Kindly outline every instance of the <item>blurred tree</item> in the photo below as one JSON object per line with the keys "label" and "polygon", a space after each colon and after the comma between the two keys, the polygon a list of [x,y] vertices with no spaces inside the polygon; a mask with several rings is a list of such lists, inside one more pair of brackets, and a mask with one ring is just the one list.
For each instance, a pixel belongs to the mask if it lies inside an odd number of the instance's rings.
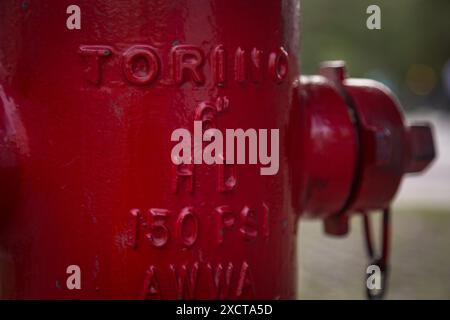
{"label": "blurred tree", "polygon": [[[302,73],[315,73],[319,62],[325,60],[342,59],[347,61],[350,75],[356,77],[371,77],[386,83],[411,106],[432,105],[450,110],[450,92],[445,96],[442,78],[445,64],[450,60],[450,0],[445,0],[323,0],[302,0],[302,31]],[[368,30],[365,22],[369,16],[366,12],[367,7],[374,4],[380,6],[382,30]],[[433,90],[425,94],[421,90],[420,94],[411,90],[411,81],[433,81],[433,75],[436,81],[432,85]],[[423,76],[413,70],[430,70]],[[414,68],[417,64],[427,68]],[[407,77],[413,78],[408,83]]]}

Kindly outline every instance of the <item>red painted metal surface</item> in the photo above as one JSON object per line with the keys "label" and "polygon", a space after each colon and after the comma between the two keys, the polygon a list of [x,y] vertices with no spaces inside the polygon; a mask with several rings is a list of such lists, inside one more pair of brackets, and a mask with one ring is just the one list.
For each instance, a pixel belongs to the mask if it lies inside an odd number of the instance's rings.
{"label": "red painted metal surface", "polygon": [[[301,78],[297,62],[299,31],[299,6],[297,1],[144,1],[78,0],[82,15],[82,30],[68,30],[65,26],[67,1],[1,1],[0,6],[0,172],[2,184],[0,235],[1,295],[12,298],[160,298],[164,299],[185,298],[294,298],[296,290],[296,225],[299,216],[325,218],[328,233],[341,234],[346,232],[346,220],[350,212],[384,208],[389,205],[404,173],[423,170],[434,157],[431,133],[428,126],[406,127],[395,99],[387,89],[375,82],[345,79],[342,64],[329,64],[322,67],[320,76]],[[250,165],[173,165],[170,158],[172,130],[179,128],[192,129],[194,119],[219,128],[280,128],[280,170],[275,176],[260,176],[258,167]],[[82,290],[67,290],[66,267],[77,264],[82,270]]]}

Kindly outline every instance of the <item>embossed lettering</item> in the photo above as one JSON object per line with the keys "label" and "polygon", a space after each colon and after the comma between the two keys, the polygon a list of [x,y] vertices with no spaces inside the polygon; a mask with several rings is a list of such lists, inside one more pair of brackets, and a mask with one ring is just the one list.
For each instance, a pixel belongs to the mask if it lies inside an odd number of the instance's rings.
{"label": "embossed lettering", "polygon": [[235,222],[235,215],[234,213],[229,206],[225,205],[224,206],[220,206],[215,209],[216,213],[217,229],[217,239],[219,244],[223,244],[224,238],[225,229],[233,226]]}
{"label": "embossed lettering", "polygon": [[257,49],[258,48],[254,48],[251,53],[251,68],[252,80],[255,82],[259,82],[261,81],[263,76],[262,71],[261,64],[262,66],[262,51]]}
{"label": "embossed lettering", "polygon": [[239,276],[238,284],[236,292],[236,298],[241,298],[248,293],[249,297],[254,295],[254,290],[253,283],[248,263],[244,261],[241,268]]}
{"label": "embossed lettering", "polygon": [[219,86],[223,86],[226,80],[226,54],[223,45],[218,45],[213,49],[212,58],[212,62],[211,60],[212,66],[213,78],[216,85]]}
{"label": "embossed lettering", "polygon": [[131,47],[123,53],[122,59],[122,68],[126,80],[135,85],[143,85],[148,84],[155,80],[158,75],[160,67],[159,59],[153,48],[149,46],[139,45]]}
{"label": "embossed lettering", "polygon": [[186,247],[191,247],[197,241],[199,227],[198,226],[198,219],[194,212],[193,207],[187,207],[183,208],[177,220],[177,232],[178,236],[181,240],[183,245]]}
{"label": "embossed lettering", "polygon": [[199,267],[199,263],[194,263],[191,269],[188,269],[187,265],[183,264],[179,271],[175,265],[170,265],[170,268],[173,274],[174,275],[178,299],[193,299],[195,293],[197,282],[197,275]]}
{"label": "embossed lettering", "polygon": [[[282,46],[270,52],[254,47],[246,52],[245,46],[239,46],[230,49],[232,57],[228,59],[228,52],[222,44],[214,46],[207,57],[200,46],[186,44],[173,46],[167,56],[162,56],[154,46],[143,44],[135,44],[123,50],[119,56],[121,60],[113,59],[108,65],[120,62],[124,80],[129,84],[142,86],[152,84],[159,80],[159,84],[163,86],[174,85],[180,85],[187,82],[191,82],[197,85],[204,85],[207,81],[204,72],[208,72],[208,82],[218,87],[224,87],[230,79],[238,83],[242,83],[250,80],[256,84],[260,83],[268,77],[276,83],[280,83],[287,77],[289,60],[287,51]],[[83,57],[87,57],[87,67],[85,71],[87,79],[91,84],[100,85],[102,81],[102,69],[104,58],[113,56],[113,52],[120,51],[104,45],[81,45],[78,51]],[[115,78],[110,81],[117,82]],[[168,69],[167,73],[162,71]]]}
{"label": "embossed lettering", "polygon": [[138,209],[133,209],[131,210],[130,211],[130,220],[131,226],[128,235],[128,245],[134,249],[136,249],[138,245],[138,241],[140,229],[141,219],[142,219],[140,210]]}
{"label": "embossed lettering", "polygon": [[178,165],[173,165],[175,173],[174,175],[173,186],[173,190],[175,194],[179,193],[181,187],[180,185],[183,180],[187,180],[188,192],[191,193],[194,191],[194,187],[195,169],[193,164],[186,164],[182,163]]}
{"label": "embossed lettering", "polygon": [[148,269],[145,277],[143,289],[142,296],[141,298],[145,300],[150,299],[161,299],[160,289],[159,288],[159,283],[156,274],[156,270],[155,266],[151,265]]}
{"label": "embossed lettering", "polygon": [[105,58],[112,56],[112,49],[107,46],[96,46],[82,45],[79,49],[80,55],[88,59],[87,63],[87,67],[85,71],[87,79],[89,82],[95,85],[100,85],[102,78],[102,70],[101,66]]}
{"label": "embossed lettering", "polygon": [[148,227],[149,231],[145,236],[149,239],[153,246],[158,247],[162,247],[168,242],[169,238],[169,231],[166,225],[166,220],[168,216],[170,211],[166,209],[154,208],[149,209],[151,220]]}
{"label": "embossed lettering", "polygon": [[242,82],[246,80],[246,66],[245,55],[245,51],[239,47],[236,51],[235,54],[235,64],[234,68],[235,76],[235,80],[238,82]]}
{"label": "embossed lettering", "polygon": [[[218,187],[219,191],[225,193],[225,192],[229,192],[235,189],[237,184],[237,167],[233,164],[227,164],[225,159],[224,158],[222,162],[222,164],[218,164]],[[223,156],[223,158],[227,157]]]}
{"label": "embossed lettering", "polygon": [[227,266],[225,271],[221,263],[220,262],[214,270],[213,266],[210,263],[206,264],[210,274],[210,281],[211,299],[224,299],[229,297],[229,293],[231,281],[233,270],[233,265],[230,261]]}
{"label": "embossed lettering", "polygon": [[241,210],[241,211],[240,215],[242,220],[242,226],[240,229],[241,234],[244,236],[244,239],[249,240],[255,239],[258,235],[257,224],[255,213],[250,207],[246,206]]}
{"label": "embossed lettering", "polygon": [[269,57],[268,68],[270,74],[273,80],[277,83],[281,83],[286,77],[288,73],[288,55],[286,51],[281,47],[275,52],[270,53]]}
{"label": "embossed lettering", "polygon": [[196,84],[204,84],[204,77],[201,68],[204,59],[202,50],[196,46],[188,45],[181,45],[175,46],[172,50],[172,72],[173,80],[176,84],[180,84],[184,82],[189,73],[191,78]]}

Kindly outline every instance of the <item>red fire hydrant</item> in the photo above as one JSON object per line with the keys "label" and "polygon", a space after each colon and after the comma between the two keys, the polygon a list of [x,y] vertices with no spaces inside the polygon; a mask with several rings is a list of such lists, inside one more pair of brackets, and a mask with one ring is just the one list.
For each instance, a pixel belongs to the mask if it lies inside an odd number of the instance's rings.
{"label": "red fire hydrant", "polygon": [[[0,293],[3,298],[118,298],[173,299],[177,298],[288,299],[296,296],[297,221],[300,216],[323,219],[327,234],[345,235],[350,214],[384,209],[387,232],[389,206],[405,173],[422,171],[434,158],[432,134],[429,125],[406,126],[397,101],[387,88],[373,80],[347,79],[343,62],[323,63],[318,76],[301,77],[297,59],[299,35],[299,1],[226,1],[210,0],[156,1],[76,0],[81,14],[80,28],[66,28],[67,8],[74,1],[7,1],[0,2],[0,172],[2,196],[0,202]],[[279,129],[279,167],[276,175],[260,175],[259,167],[252,164],[173,164],[171,134],[177,127],[191,130],[195,120],[210,128]],[[376,263],[386,268],[387,241],[384,253]]]}

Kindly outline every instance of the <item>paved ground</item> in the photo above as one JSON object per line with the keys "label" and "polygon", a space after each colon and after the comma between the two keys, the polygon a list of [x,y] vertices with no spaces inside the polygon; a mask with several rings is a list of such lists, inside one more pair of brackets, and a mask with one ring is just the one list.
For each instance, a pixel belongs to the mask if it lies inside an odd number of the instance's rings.
{"label": "paved ground", "polygon": [[[437,140],[440,155],[439,159],[424,176],[407,178],[396,201],[393,213],[393,233],[391,263],[391,274],[387,299],[450,299],[450,117],[436,114],[414,115],[410,118],[422,119],[427,118],[433,122],[436,128]],[[347,238],[341,239],[331,238],[323,235],[321,222],[303,221],[300,227],[299,246],[299,299],[364,299],[365,269],[367,265],[360,218],[355,216],[352,221],[352,232]]]}

